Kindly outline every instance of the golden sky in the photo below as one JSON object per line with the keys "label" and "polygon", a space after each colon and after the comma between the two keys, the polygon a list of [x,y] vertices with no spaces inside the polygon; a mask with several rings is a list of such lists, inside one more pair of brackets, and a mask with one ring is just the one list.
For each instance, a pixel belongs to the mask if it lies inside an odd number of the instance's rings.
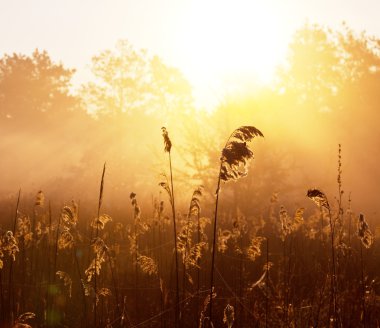
{"label": "golden sky", "polygon": [[62,61],[66,66],[78,68],[77,80],[81,81],[89,75],[88,66],[92,56],[105,49],[113,48],[119,39],[128,39],[135,47],[148,49],[150,53],[159,55],[169,64],[180,68],[194,86],[196,99],[199,105],[207,106],[218,101],[226,92],[239,90],[242,84],[270,83],[276,65],[285,59],[287,43],[295,30],[307,22],[338,27],[342,21],[346,21],[348,26],[360,31],[365,30],[371,34],[380,35],[380,21],[377,16],[380,11],[380,0],[230,0],[53,0],[0,0],[0,54],[17,52],[29,54],[36,48],[46,49],[55,61]]}

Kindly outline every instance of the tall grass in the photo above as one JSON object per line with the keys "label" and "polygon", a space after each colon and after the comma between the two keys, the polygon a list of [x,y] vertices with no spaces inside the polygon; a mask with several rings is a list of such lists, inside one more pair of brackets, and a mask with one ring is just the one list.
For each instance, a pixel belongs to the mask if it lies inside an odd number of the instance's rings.
{"label": "tall grass", "polygon": [[263,136],[262,132],[252,126],[242,126],[234,131],[229,137],[222,151],[222,155],[220,161],[220,166],[217,185],[213,226],[212,247],[211,270],[210,286],[209,317],[209,322],[212,323],[212,312],[213,298],[214,278],[216,243],[217,220],[218,216],[218,211],[219,197],[222,181],[226,182],[239,179],[247,174],[247,170],[246,168],[249,160],[253,158],[253,152],[247,147],[247,142],[251,141],[256,136]]}
{"label": "tall grass", "polygon": [[[348,211],[344,212],[344,196],[341,184],[341,168],[338,164],[338,196],[333,204],[329,202],[325,193],[317,189],[310,189],[306,195],[318,206],[307,209],[299,207],[289,212],[281,201],[281,194],[275,196],[259,215],[246,215],[238,210],[221,210],[218,204],[223,183],[237,180],[246,174],[248,161],[254,156],[245,142],[263,134],[253,127],[241,127],[232,133],[222,152],[217,193],[208,199],[207,191],[196,189],[182,215],[174,206],[173,174],[159,185],[169,194],[170,208],[166,209],[159,197],[152,210],[141,211],[140,205],[145,203],[133,193],[129,194],[135,215],[126,219],[124,211],[116,212],[113,218],[101,213],[103,200],[106,166],[102,171],[96,217],[90,221],[93,206],[81,203],[80,209],[76,202],[64,206],[56,216],[52,205],[47,209],[42,208],[42,193],[31,200],[19,193],[14,216],[12,203],[12,219],[0,230],[1,324],[6,327],[50,326],[85,327],[164,327],[203,328],[208,326],[219,327],[377,327],[380,314],[380,288],[377,282],[379,275],[377,236],[370,231],[370,220],[362,214],[356,216],[351,207],[351,196],[348,201]],[[357,239],[351,237],[351,219],[357,217]],[[182,277],[182,294],[174,272]],[[215,209],[213,222],[205,215]],[[173,254],[183,260],[175,263]],[[32,219],[36,227],[32,231]],[[24,207],[25,202],[33,205]],[[202,217],[200,202],[202,198]]]}
{"label": "tall grass", "polygon": [[335,328],[338,325],[337,310],[336,285],[336,271],[335,248],[335,222],[332,216],[331,209],[327,198],[324,193],[317,189],[308,189],[307,196],[317,204],[321,209],[323,208],[327,211],[330,229],[330,247],[331,251],[330,276],[330,297],[329,318]]}
{"label": "tall grass", "polygon": [[[8,308],[7,310],[10,316],[10,323],[12,324],[14,320],[14,314],[15,308],[14,303],[15,295],[14,297],[13,278],[13,262],[15,261],[11,261],[10,264],[9,270],[8,293]],[[19,189],[16,205],[15,212],[13,219],[13,228],[12,230],[14,236],[16,232],[16,230],[17,220],[19,208],[20,203],[21,189]]]}
{"label": "tall grass", "polygon": [[[106,163],[104,163],[102,173],[100,186],[98,202],[97,214],[97,218],[101,217],[100,216],[100,211],[102,203],[103,198],[104,180],[105,173],[106,167]],[[98,265],[98,257],[96,253],[95,260],[95,267],[94,282],[94,286],[95,294],[96,296],[97,290],[97,272],[96,272]],[[95,296],[94,300],[94,327],[98,327],[97,316],[97,300]],[[99,234],[99,226],[97,223],[95,229],[96,230],[95,237],[96,238],[98,238]]]}
{"label": "tall grass", "polygon": [[170,188],[167,182],[164,182],[160,185],[168,192],[171,205],[172,213],[173,224],[174,244],[175,267],[176,285],[176,291],[175,314],[175,327],[179,327],[181,325],[180,318],[180,301],[179,278],[178,250],[177,247],[177,228],[176,217],[175,202],[173,180],[173,173],[172,166],[171,153],[172,143],[169,137],[167,129],[164,127],[162,127],[162,134],[164,141],[164,151],[168,153],[169,166],[170,176]]}
{"label": "tall grass", "polygon": [[362,323],[365,328],[367,326],[366,299],[366,292],[364,268],[363,251],[363,247],[367,249],[371,247],[373,243],[373,236],[365,219],[363,214],[360,214],[358,218],[357,227],[357,234],[360,241],[360,262],[361,284],[362,315]]}

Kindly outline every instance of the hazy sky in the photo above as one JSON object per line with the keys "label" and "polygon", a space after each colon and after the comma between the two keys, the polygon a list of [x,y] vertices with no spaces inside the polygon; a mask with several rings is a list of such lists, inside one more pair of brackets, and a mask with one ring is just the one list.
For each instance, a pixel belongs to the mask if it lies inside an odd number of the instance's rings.
{"label": "hazy sky", "polygon": [[365,30],[369,33],[380,36],[380,22],[378,15],[380,8],[380,0],[230,0],[59,0],[0,0],[0,55],[13,52],[29,54],[36,48],[47,50],[54,61],[62,61],[66,66],[78,68],[78,80],[84,79],[88,74],[88,66],[93,55],[98,54],[101,50],[113,48],[119,39],[128,39],[135,47],[148,49],[150,53],[160,55],[167,64],[179,67],[195,87],[199,103],[206,105],[230,88],[232,89],[242,81],[269,81],[275,65],[285,57],[286,47],[294,30],[308,22],[338,27],[342,21],[346,21],[348,25],[358,31]]}

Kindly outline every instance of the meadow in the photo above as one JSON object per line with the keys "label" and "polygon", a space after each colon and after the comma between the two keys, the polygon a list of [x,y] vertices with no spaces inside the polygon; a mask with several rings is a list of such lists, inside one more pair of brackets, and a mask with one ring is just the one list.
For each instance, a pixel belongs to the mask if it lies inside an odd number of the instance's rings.
{"label": "meadow", "polygon": [[340,31],[313,25],[306,25],[295,34],[290,45],[287,65],[281,68],[273,85],[236,96],[226,96],[214,110],[194,108],[191,86],[179,70],[167,65],[159,58],[135,49],[126,41],[120,41],[114,51],[104,51],[92,59],[92,81],[82,84],[73,94],[71,81],[74,71],[52,61],[47,52],[37,50],[30,55],[4,55],[0,60],[0,125],[3,136],[0,141],[0,327],[229,327],[380,327],[380,316],[378,191],[380,149],[378,123],[379,119],[380,41],[364,33],[359,35],[344,25]]}
{"label": "meadow", "polygon": [[[159,185],[165,192],[152,201],[151,215],[142,216],[137,194],[131,192],[129,198],[133,215],[120,214],[113,218],[102,211],[104,186],[107,182],[106,163],[101,174],[98,204],[82,204],[74,200],[62,207],[59,213],[53,214],[50,204],[42,191],[38,191],[28,213],[19,211],[21,190],[14,206],[14,214],[2,228],[1,249],[1,327],[99,327],[340,327],[375,327],[379,325],[378,282],[378,265],[374,259],[379,251],[363,214],[353,213],[349,204],[342,204],[340,146],[337,163],[337,181],[339,194],[331,204],[324,193],[316,188],[304,192],[315,205],[314,214],[304,218],[304,208],[288,209],[278,203],[278,196],[274,193],[268,202],[266,210],[261,217],[248,218],[242,213],[218,213],[219,195],[223,195],[223,185],[246,176],[246,167],[254,154],[247,144],[254,138],[263,136],[261,131],[251,126],[243,126],[233,131],[221,153],[220,166],[215,205],[214,217],[203,217],[202,186],[195,188],[186,213],[175,208],[174,186],[171,162],[171,141],[166,127],[162,129],[165,151],[169,156],[170,176],[163,176]],[[88,217],[88,206],[97,207],[96,218]]]}

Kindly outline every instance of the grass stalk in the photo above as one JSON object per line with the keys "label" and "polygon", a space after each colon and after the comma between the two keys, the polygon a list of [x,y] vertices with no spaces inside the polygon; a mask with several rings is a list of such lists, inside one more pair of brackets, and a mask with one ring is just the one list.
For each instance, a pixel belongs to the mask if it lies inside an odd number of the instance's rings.
{"label": "grass stalk", "polygon": [[[13,262],[15,261],[10,261],[9,275],[8,288],[8,312],[10,316],[10,325],[14,325],[13,324],[14,313],[15,307],[14,308],[15,301],[13,286]],[[16,207],[13,220],[13,234],[14,236],[16,232],[17,220],[19,206],[21,193],[21,189],[20,188],[18,194],[17,198]]]}
{"label": "grass stalk", "polygon": [[365,289],[364,270],[363,251],[363,246],[361,242],[360,245],[360,256],[361,274],[361,290],[362,296],[361,294],[362,318],[362,324],[364,328],[366,328],[366,315],[365,296]]}
{"label": "grass stalk", "polygon": [[[104,163],[103,168],[101,179],[99,194],[98,204],[97,215],[97,219],[99,219],[101,206],[102,204],[103,197],[104,179],[106,167],[106,163]],[[96,297],[94,297],[94,327],[97,327],[97,306]],[[97,292],[97,273],[95,269],[94,280],[94,286],[95,296]],[[97,223],[96,225],[96,238],[98,238],[99,234],[99,227]],[[98,255],[96,253],[95,256],[95,268],[96,268],[97,268],[97,259]]]}
{"label": "grass stalk", "polygon": [[247,147],[247,142],[251,141],[256,136],[263,136],[262,132],[252,126],[242,126],[232,132],[223,148],[220,160],[220,166],[218,174],[218,179],[216,193],[213,228],[212,245],[211,271],[210,286],[209,321],[212,326],[212,312],[213,300],[214,278],[215,263],[216,243],[217,220],[220,188],[222,180],[226,182],[233,180],[235,181],[240,178],[246,176],[247,172],[246,169],[249,160],[253,158],[253,152]]}
{"label": "grass stalk", "polygon": [[173,179],[173,175],[171,155],[171,150],[172,144],[167,131],[165,127],[162,128],[162,133],[164,140],[165,147],[164,149],[168,154],[169,161],[170,179],[170,188],[168,188],[171,206],[173,223],[174,245],[175,264],[176,280],[176,291],[175,314],[175,326],[176,328],[181,326],[180,317],[180,300],[179,277],[179,267],[178,260],[177,237],[176,215],[175,206],[175,201]]}
{"label": "grass stalk", "polygon": [[[269,289],[269,239],[267,236],[266,241],[266,277],[265,275],[266,283],[266,288]],[[265,311],[265,327],[268,328],[269,308],[269,300],[268,296],[266,296]]]}
{"label": "grass stalk", "polygon": [[[328,208],[329,222],[330,226],[331,258],[331,271],[330,276],[331,274],[330,281],[331,288],[330,295],[330,320],[332,319],[333,320],[333,327],[337,327],[337,315],[336,292],[336,274],[335,251],[335,245],[334,247],[335,239],[335,225],[333,221],[330,208]],[[332,318],[331,317],[331,310],[332,312]]]}
{"label": "grass stalk", "polygon": [[175,317],[175,324],[176,328],[181,326],[180,321],[180,312],[179,305],[180,307],[180,302],[179,275],[178,253],[177,244],[177,231],[176,222],[175,201],[174,192],[173,179],[172,164],[171,157],[171,153],[169,150],[169,163],[170,173],[171,195],[172,193],[171,202],[172,211],[173,223],[174,244],[175,250],[175,260],[176,282],[176,301],[175,312],[176,310]]}
{"label": "grass stalk", "polygon": [[220,167],[217,186],[216,197],[214,215],[212,245],[211,269],[210,286],[210,292],[209,313],[209,322],[212,323],[212,315],[213,297],[214,277],[215,259],[216,239],[217,223],[218,211],[219,195],[221,180],[221,173],[222,165],[221,163]]}

